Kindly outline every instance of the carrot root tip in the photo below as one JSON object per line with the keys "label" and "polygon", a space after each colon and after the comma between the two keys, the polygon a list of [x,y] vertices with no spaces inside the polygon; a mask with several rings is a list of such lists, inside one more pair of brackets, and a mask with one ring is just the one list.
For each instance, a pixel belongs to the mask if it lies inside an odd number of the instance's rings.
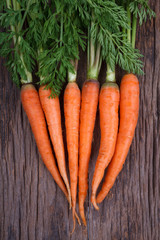
{"label": "carrot root tip", "polygon": [[77,213],[75,211],[75,216],[77,220],[79,225],[81,225],[81,222],[79,217]]}
{"label": "carrot root tip", "polygon": [[71,211],[72,206],[71,197],[70,188],[68,191],[69,204],[69,208]]}
{"label": "carrot root tip", "polygon": [[96,210],[99,210],[99,208],[96,201],[95,195],[92,195],[91,197],[91,201],[93,205]]}
{"label": "carrot root tip", "polygon": [[83,224],[84,224],[86,228],[87,225],[85,217],[83,220]]}
{"label": "carrot root tip", "polygon": [[74,233],[76,225],[75,216],[74,214],[73,219],[73,229],[71,233],[71,235]]}
{"label": "carrot root tip", "polygon": [[84,225],[87,226],[87,225],[84,212],[84,207],[82,207],[80,211],[80,214]]}

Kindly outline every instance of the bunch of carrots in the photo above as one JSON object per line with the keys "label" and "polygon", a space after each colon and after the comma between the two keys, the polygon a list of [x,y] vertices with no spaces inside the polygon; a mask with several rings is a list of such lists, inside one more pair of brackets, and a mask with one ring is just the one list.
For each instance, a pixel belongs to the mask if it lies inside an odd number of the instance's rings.
{"label": "bunch of carrots", "polygon": [[[79,202],[79,212],[83,222],[86,226],[84,204],[88,188],[88,168],[90,159],[93,135],[98,103],[99,102],[101,138],[99,152],[92,182],[91,202],[95,208],[99,209],[97,204],[102,202],[112,187],[125,162],[134,134],[138,119],[139,105],[139,82],[135,74],[143,74],[142,68],[141,55],[135,47],[137,21],[141,25],[147,17],[154,17],[154,13],[150,8],[146,0],[110,1],[82,1],[56,0],[49,3],[43,0],[11,0],[7,0],[1,3],[0,23],[4,30],[0,34],[1,55],[6,58],[7,65],[12,74],[13,80],[21,89],[21,98],[22,104],[30,123],[38,149],[44,163],[58,185],[65,195],[72,210],[74,223],[73,232],[75,228],[75,218],[80,222],[76,209],[77,191]],[[84,51],[87,44],[87,79],[84,83],[81,92],[76,82],[79,54],[79,45]],[[59,94],[68,75],[68,82],[64,94],[64,110],[69,168],[70,182],[67,173],[61,122],[61,112],[59,100]],[[107,62],[106,82],[100,87],[98,79],[102,61]],[[116,82],[115,68],[117,64],[128,73],[121,79],[120,90]],[[33,78],[37,67],[37,74],[40,85],[38,92],[33,83]],[[107,171],[101,189],[97,196],[97,190],[104,176],[106,167]],[[54,158],[53,151],[54,151],[56,159]]]}

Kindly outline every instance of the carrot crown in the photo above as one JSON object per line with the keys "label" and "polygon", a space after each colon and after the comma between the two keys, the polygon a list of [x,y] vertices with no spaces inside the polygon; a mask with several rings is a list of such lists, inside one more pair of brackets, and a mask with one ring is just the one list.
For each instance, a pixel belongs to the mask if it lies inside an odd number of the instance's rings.
{"label": "carrot crown", "polygon": [[71,72],[72,71],[68,71],[68,82],[76,82],[77,74],[78,60],[79,59],[74,59],[76,60],[71,60],[71,64],[73,65],[73,71]]}
{"label": "carrot crown", "polygon": [[112,70],[109,65],[108,63],[107,65],[107,69],[106,78],[106,82],[116,82],[115,74],[115,70]]}

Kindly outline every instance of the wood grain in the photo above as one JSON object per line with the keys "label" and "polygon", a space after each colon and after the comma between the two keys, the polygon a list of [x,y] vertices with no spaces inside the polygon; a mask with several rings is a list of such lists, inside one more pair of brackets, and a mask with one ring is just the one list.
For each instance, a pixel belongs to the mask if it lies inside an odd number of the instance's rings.
{"label": "wood grain", "polygon": [[[106,199],[100,206],[100,210],[96,212],[90,204],[91,190],[91,183],[96,160],[98,154],[100,138],[99,119],[99,111],[97,111],[96,127],[95,127],[89,171],[89,185],[88,196],[85,203],[85,207],[87,218],[87,228],[81,227],[77,225],[74,234],[70,235],[72,228],[72,215],[68,208],[68,204],[62,192],[56,185],[51,176],[46,169],[39,155],[31,129],[25,113],[22,108],[20,100],[20,90],[13,84],[1,58],[0,63],[0,146],[0,239],[3,240],[38,240],[75,240],[156,240],[160,239],[160,78],[160,0],[155,0],[150,3],[157,14],[157,18],[146,23],[137,33],[137,46],[144,55],[144,69],[145,75],[139,78],[141,91],[140,98],[140,106],[139,119],[134,139],[125,164],[123,170],[118,177],[114,186]],[[81,88],[86,76],[86,54],[81,53],[81,59],[79,63],[78,76],[78,83]],[[103,64],[100,76],[100,83],[104,82],[105,78],[105,64]],[[122,76],[122,71],[117,71],[117,80],[119,83]],[[64,116],[62,111],[63,126],[64,140],[65,139]],[[61,106],[63,109],[63,92],[61,98]]]}

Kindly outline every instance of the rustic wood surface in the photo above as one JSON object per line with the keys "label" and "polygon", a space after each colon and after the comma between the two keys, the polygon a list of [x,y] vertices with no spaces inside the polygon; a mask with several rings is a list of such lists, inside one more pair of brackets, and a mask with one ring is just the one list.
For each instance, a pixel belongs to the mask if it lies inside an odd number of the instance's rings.
{"label": "rustic wood surface", "polygon": [[[157,18],[146,23],[137,34],[137,46],[144,55],[144,69],[145,75],[139,78],[141,91],[140,98],[140,106],[139,119],[134,139],[127,158],[125,165],[109,195],[101,205],[99,211],[94,210],[89,200],[91,193],[91,184],[96,158],[98,153],[100,137],[99,118],[99,112],[97,112],[96,127],[95,127],[89,171],[89,185],[88,196],[85,203],[85,207],[87,218],[87,228],[81,227],[77,225],[74,234],[70,235],[73,225],[71,213],[68,208],[68,204],[62,192],[57,186],[49,173],[46,169],[41,159],[36,146],[27,117],[22,108],[20,100],[20,92],[12,82],[10,77],[4,65],[4,60],[0,59],[0,152],[0,240],[69,240],[133,240],[156,240],[160,239],[160,130],[160,20],[160,0],[154,0],[150,4],[157,14]],[[81,54],[78,73],[78,81],[80,88],[86,77],[86,54]],[[101,82],[105,81],[105,65],[103,64],[102,70],[100,76]],[[122,76],[121,71],[117,71],[117,79],[119,83]],[[63,130],[65,137],[64,119],[63,121]],[[61,103],[63,108],[63,100],[61,95]]]}

